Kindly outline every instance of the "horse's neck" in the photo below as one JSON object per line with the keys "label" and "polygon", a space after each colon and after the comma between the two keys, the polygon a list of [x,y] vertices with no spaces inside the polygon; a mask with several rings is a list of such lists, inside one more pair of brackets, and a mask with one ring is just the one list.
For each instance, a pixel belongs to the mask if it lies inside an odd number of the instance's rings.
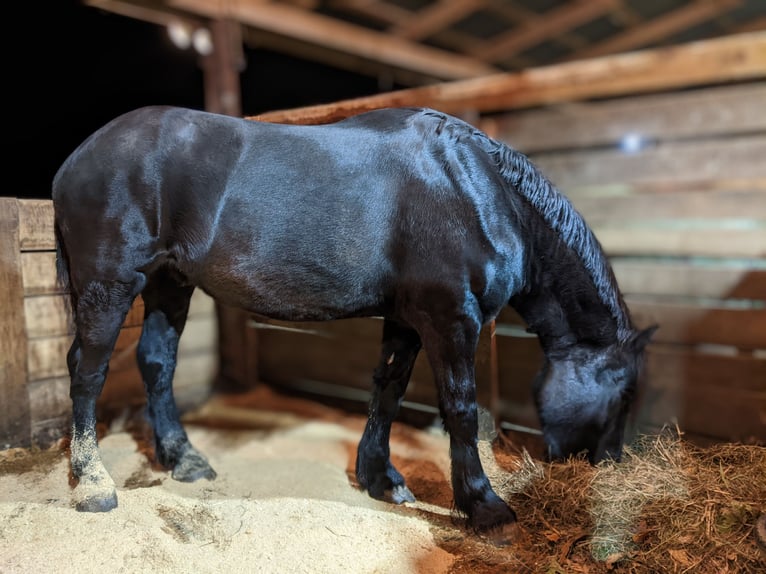
{"label": "horse's neck", "polygon": [[580,342],[587,342],[595,344],[608,344],[615,341],[617,334],[617,321],[600,297],[594,284],[580,258],[556,236],[548,233],[538,234],[528,264],[527,287],[512,299],[511,303],[528,325],[529,331],[538,335],[544,351],[548,352]]}

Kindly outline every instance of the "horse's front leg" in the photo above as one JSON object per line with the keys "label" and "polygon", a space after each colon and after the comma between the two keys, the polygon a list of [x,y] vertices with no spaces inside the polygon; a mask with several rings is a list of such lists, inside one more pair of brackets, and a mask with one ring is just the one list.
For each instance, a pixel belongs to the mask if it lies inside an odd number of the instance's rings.
{"label": "horse's front leg", "polygon": [[474,365],[480,327],[480,321],[466,318],[452,324],[424,325],[421,330],[423,344],[431,364],[439,396],[439,406],[445,427],[450,437],[451,475],[455,506],[468,517],[468,523],[479,532],[516,522],[516,515],[500,497],[494,492],[481,464],[478,448],[478,412],[476,400]]}
{"label": "horse's front leg", "polygon": [[390,500],[398,504],[416,500],[406,485],[404,479],[390,461],[390,430],[402,402],[417,355],[421,347],[420,338],[414,330],[385,319],[383,329],[383,338],[380,362],[374,373],[374,388],[370,405],[368,421],[357,451],[356,474],[359,484],[375,498]]}

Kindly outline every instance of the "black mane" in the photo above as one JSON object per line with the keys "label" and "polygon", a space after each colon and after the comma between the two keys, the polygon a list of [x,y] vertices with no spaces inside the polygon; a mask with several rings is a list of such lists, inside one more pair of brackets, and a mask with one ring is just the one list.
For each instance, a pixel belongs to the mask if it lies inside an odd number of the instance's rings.
{"label": "black mane", "polygon": [[[618,339],[622,342],[627,340],[632,330],[629,315],[612,269],[607,260],[601,245],[581,215],[567,198],[555,188],[552,184],[525,155],[500,142],[484,136],[488,144],[487,150],[497,165],[503,178],[535,208],[542,218],[559,236],[563,242],[577,254],[592,280],[601,301],[610,312],[616,321]],[[484,135],[477,131],[474,135]]]}

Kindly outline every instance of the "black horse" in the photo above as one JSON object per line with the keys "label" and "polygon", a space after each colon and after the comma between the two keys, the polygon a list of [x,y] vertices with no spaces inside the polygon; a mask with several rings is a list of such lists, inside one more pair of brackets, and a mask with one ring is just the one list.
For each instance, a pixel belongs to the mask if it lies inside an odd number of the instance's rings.
{"label": "black horse", "polygon": [[368,422],[359,445],[356,464],[357,481],[374,497],[400,502],[415,500],[389,457],[389,436],[419,349],[425,348],[438,389],[440,412],[450,439],[454,504],[478,531],[515,521],[515,514],[492,489],[478,457],[474,364],[479,331],[510,303],[539,337],[546,359],[533,391],[550,456],[560,458],[586,450],[591,462],[620,457],[626,416],[637,384],[643,350],[654,329],[635,331],[609,264],[596,238],[572,205],[522,155],[456,118],[428,109],[393,108],[370,112],[327,126],[292,126],[263,123],[186,109],[149,106],[120,116],[93,134],[65,161],[52,182],[60,278],[70,289],[76,332],[68,356],[73,406],[71,461],[78,510],[107,511],[117,506],[115,486],[101,462],[96,437],[96,406],[119,329],[135,297],[141,293],[146,309],[137,355],[147,394],[147,411],[155,433],[156,458],[180,481],[216,477],[206,458],[191,445],[179,419],[172,392],[176,353],[193,290],[198,287],[221,302],[280,320],[314,321],[367,316],[383,316],[382,353],[376,369]]}

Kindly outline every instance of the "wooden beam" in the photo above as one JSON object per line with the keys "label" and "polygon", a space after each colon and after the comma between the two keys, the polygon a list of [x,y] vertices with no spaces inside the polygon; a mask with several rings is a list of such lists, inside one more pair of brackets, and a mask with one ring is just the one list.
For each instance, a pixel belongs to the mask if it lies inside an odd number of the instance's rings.
{"label": "wooden beam", "polygon": [[429,36],[443,29],[485,6],[490,0],[440,0],[422,9],[411,17],[390,28],[389,33],[412,40],[418,40]]}
{"label": "wooden beam", "polygon": [[376,0],[331,0],[329,6],[377,20],[383,23],[395,25],[410,19],[414,16],[411,11],[393,4],[380,2]]}
{"label": "wooden beam", "polygon": [[203,56],[200,61],[204,74],[205,110],[212,112],[240,117],[242,113],[240,80],[239,76],[245,65],[242,43],[241,27],[238,22],[230,20],[214,20],[209,23],[214,48],[211,54]]}
{"label": "wooden beam", "polygon": [[[490,0],[490,4],[487,7],[487,11],[498,15],[514,23],[521,25],[529,25],[538,20],[539,14],[521,6],[514,2],[509,0]],[[580,48],[588,43],[587,39],[581,36],[571,32],[560,34],[550,40],[556,43],[560,44],[572,50]],[[518,67],[529,67],[527,66],[515,66]]]}
{"label": "wooden beam", "polygon": [[483,112],[517,109],[544,104],[576,101],[590,98],[654,92],[670,89],[766,77],[766,32],[754,32],[664,48],[610,56],[586,61],[572,62],[533,69],[518,73],[505,73],[479,78],[393,92],[321,105],[271,112],[249,118],[254,120],[308,124],[327,123],[377,108],[397,106],[428,106],[450,113],[458,113],[468,109]]}
{"label": "wooden beam", "polygon": [[742,0],[699,0],[672,11],[647,22],[640,24],[629,29],[625,32],[576,52],[569,59],[578,59],[595,57],[642,47],[669,37],[674,34],[716,17],[741,5]]}
{"label": "wooden beam", "polygon": [[745,23],[740,24],[736,26],[730,31],[733,33],[743,33],[757,31],[761,31],[766,30],[766,16],[764,16]]}
{"label": "wooden beam", "polygon": [[399,68],[415,71],[443,79],[456,79],[476,77],[492,73],[495,69],[478,60],[390,36],[315,13],[286,5],[273,3],[262,3],[256,0],[231,0],[222,4],[205,0],[169,0],[169,6],[212,19],[233,19],[252,27],[283,35],[298,40],[330,48]]}
{"label": "wooden beam", "polygon": [[469,53],[482,60],[489,61],[501,61],[563,33],[599,17],[618,6],[617,0],[574,0],[535,18],[521,29],[514,28],[494,39],[477,44]]}
{"label": "wooden beam", "polygon": [[763,107],[766,102],[766,82],[756,82],[743,85],[731,85],[695,90],[682,93],[656,94],[606,101],[569,103],[535,110],[510,112],[483,119],[480,127],[495,137],[528,154],[548,151],[601,146],[617,147],[627,134],[638,134],[647,142],[689,139],[700,139],[766,131],[766,114]]}
{"label": "wooden beam", "polygon": [[[694,139],[661,142],[634,153],[626,153],[619,148],[603,149],[580,149],[531,155],[532,159],[548,177],[563,188],[617,184],[625,186],[637,183],[666,182],[689,182],[705,180],[741,178],[746,179],[766,179],[766,134],[757,133],[728,138],[724,144],[718,139]],[[761,247],[766,251],[766,243]]]}
{"label": "wooden beam", "polygon": [[83,3],[88,6],[123,16],[165,27],[172,23],[187,23],[192,30],[202,24],[198,19],[194,19],[163,9],[153,8],[128,1],[116,0],[83,0]]}

